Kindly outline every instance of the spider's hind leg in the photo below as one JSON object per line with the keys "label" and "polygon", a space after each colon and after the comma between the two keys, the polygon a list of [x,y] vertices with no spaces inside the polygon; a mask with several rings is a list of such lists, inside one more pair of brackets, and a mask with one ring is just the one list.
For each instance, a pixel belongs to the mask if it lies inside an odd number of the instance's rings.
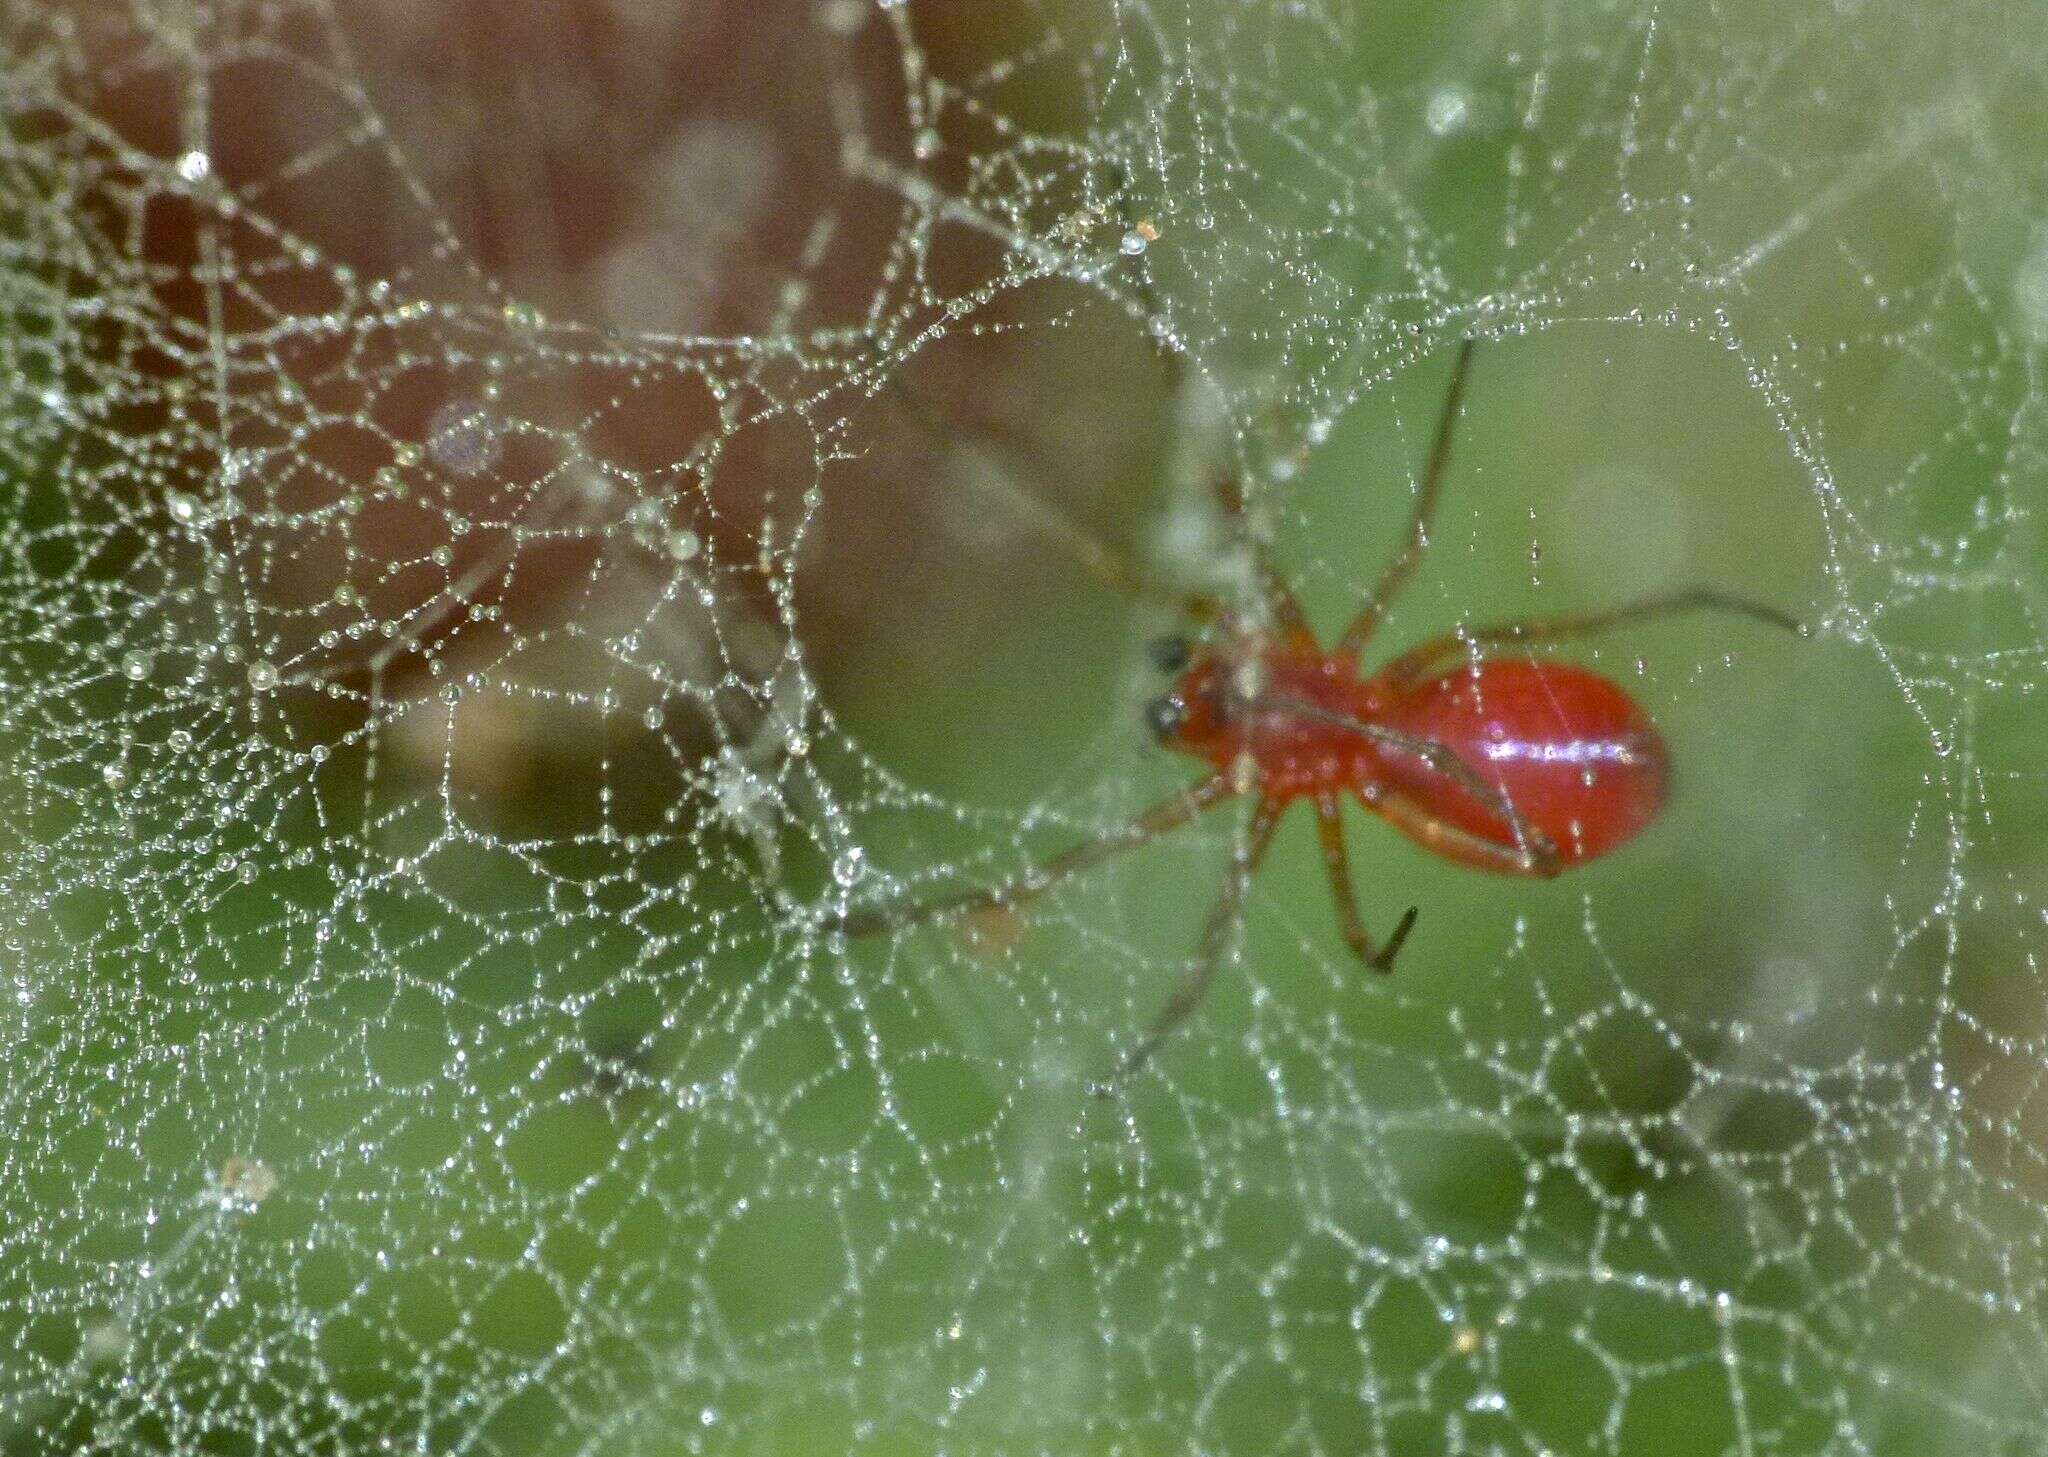
{"label": "spider's hind leg", "polygon": [[1396,686],[1410,686],[1449,663],[1497,648],[1532,647],[1599,633],[1617,626],[1660,617],[1699,611],[1722,611],[1802,636],[1807,630],[1798,619],[1772,606],[1705,586],[1694,586],[1627,602],[1581,614],[1539,617],[1467,628],[1426,640],[1387,662],[1377,675]]}
{"label": "spider's hind leg", "polygon": [[1342,826],[1340,802],[1335,794],[1322,794],[1316,800],[1318,835],[1342,936],[1355,955],[1371,970],[1388,972],[1417,920],[1418,910],[1411,905],[1384,946],[1375,948],[1357,903]]}

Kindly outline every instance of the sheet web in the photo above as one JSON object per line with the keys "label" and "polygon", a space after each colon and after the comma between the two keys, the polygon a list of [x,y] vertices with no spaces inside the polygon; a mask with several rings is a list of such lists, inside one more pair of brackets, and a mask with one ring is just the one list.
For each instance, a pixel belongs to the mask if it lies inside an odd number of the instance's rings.
{"label": "sheet web", "polygon": [[[0,494],[0,967],[0,1442],[8,1452],[2030,1453],[2044,1450],[2043,806],[2040,360],[2048,329],[2042,30],[2026,5],[1466,5],[1419,19],[1362,3],[879,4],[352,7],[279,3],[0,8]],[[1398,639],[1707,579],[1804,615],[1804,639],[1701,618],[1572,648],[1629,686],[1673,740],[1679,795],[1641,845],[1550,885],[1483,881],[1357,820],[1352,848],[1375,927],[1419,905],[1417,937],[1391,978],[1361,972],[1336,939],[1313,849],[1286,829],[1210,1002],[1113,1097],[1090,1092],[1174,984],[1245,821],[1235,808],[1066,884],[1019,915],[845,938],[841,911],[985,882],[1111,826],[1187,777],[1137,730],[1157,612],[1102,591],[1094,541],[1179,584],[1239,591],[1256,542],[1330,624],[1358,602],[1400,524],[1457,340],[1483,340],[1431,559],[1387,630]],[[1218,474],[1242,484],[1242,521],[1215,508]]]}

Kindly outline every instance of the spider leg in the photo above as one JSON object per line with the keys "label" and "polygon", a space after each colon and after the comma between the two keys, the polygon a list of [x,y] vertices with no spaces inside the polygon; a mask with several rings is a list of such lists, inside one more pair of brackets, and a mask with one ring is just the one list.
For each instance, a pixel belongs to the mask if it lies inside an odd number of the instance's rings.
{"label": "spider leg", "polygon": [[[1293,646],[1313,648],[1315,641],[1306,614],[1271,557],[1266,543],[1253,532],[1243,482],[1236,472],[1220,471],[1211,483],[1211,491],[1223,515],[1251,551],[1260,604],[1273,625]],[[1150,333],[1153,322],[1168,319],[1158,293],[1149,252],[1129,260],[1134,294]],[[1172,403],[1178,410],[1186,399],[1187,373],[1181,353],[1155,332],[1155,349]],[[1129,210],[1130,186],[1128,176],[1119,167],[1112,205],[1120,225],[1129,233],[1137,228]]]}
{"label": "spider leg", "polygon": [[1432,638],[1390,660],[1376,676],[1396,687],[1411,686],[1448,659],[1471,655],[1488,647],[1529,645],[1552,642],[1604,631],[1614,626],[1660,616],[1703,610],[1727,611],[1796,633],[1806,630],[1797,620],[1775,608],[1703,586],[1696,586],[1640,599],[1586,614],[1535,618],[1489,625]]}
{"label": "spider leg", "polygon": [[1305,611],[1273,561],[1266,543],[1252,532],[1241,481],[1234,475],[1226,473],[1219,477],[1213,489],[1227,518],[1236,523],[1238,532],[1250,545],[1261,605],[1282,639],[1298,650],[1315,650],[1316,641]]}
{"label": "spider leg", "polygon": [[1205,621],[1220,615],[1221,605],[1209,596],[1175,589],[1159,580],[1124,553],[1104,543],[1054,504],[1054,493],[1025,484],[1034,473],[1026,464],[1030,451],[985,420],[966,427],[948,420],[941,412],[899,379],[891,383],[892,396],[927,435],[947,449],[959,450],[963,433],[975,437],[968,442],[972,459],[980,468],[968,473],[968,483],[1047,544],[1072,560],[1085,574],[1122,595]]}
{"label": "spider leg", "polygon": [[906,928],[948,913],[1022,904],[1045,892],[1064,878],[1145,843],[1188,822],[1238,791],[1227,776],[1218,774],[1201,781],[1156,804],[1125,825],[1090,838],[996,885],[943,895],[922,901],[903,901],[844,913],[826,919],[822,927],[856,937]]}
{"label": "spider leg", "polygon": [[1229,936],[1239,920],[1247,888],[1266,853],[1286,806],[1282,803],[1261,798],[1248,828],[1236,846],[1222,891],[1207,920],[1198,949],[1150,1028],[1119,1060],[1109,1081],[1096,1090],[1106,1093],[1147,1061],[1162,1042],[1199,1007],[1221,965]]}
{"label": "spider leg", "polygon": [[[972,426],[986,470],[975,472],[971,482],[1013,518],[1077,564],[1087,575],[1128,597],[1161,605],[1205,625],[1229,617],[1231,604],[1212,594],[1182,590],[1166,583],[1131,558],[1100,541],[1055,505],[1057,493],[1028,485],[1036,472],[1024,465],[1032,452],[986,421]],[[1314,647],[1305,613],[1249,527],[1243,489],[1233,473],[1221,471],[1210,487],[1223,515],[1251,546],[1259,603],[1267,618],[1295,647]],[[928,435],[956,449],[962,428],[897,378],[886,388]],[[1129,272],[1135,304],[1125,306],[1146,321],[1165,318],[1149,263],[1138,258]],[[1186,370],[1180,352],[1164,341],[1155,341],[1153,351],[1160,363],[1171,405],[1178,411],[1186,396]],[[1128,181],[1119,170],[1109,204],[1127,231],[1133,227],[1128,210]]]}
{"label": "spider leg", "polygon": [[1548,856],[1537,858],[1519,846],[1500,844],[1445,822],[1409,796],[1385,790],[1365,800],[1367,807],[1435,853],[1462,864],[1499,873],[1545,879],[1556,877],[1563,868],[1553,848]]}
{"label": "spider leg", "polygon": [[1251,700],[1251,707],[1277,707],[1294,716],[1327,723],[1349,730],[1368,740],[1409,755],[1457,783],[1507,823],[1516,843],[1509,853],[1518,859],[1521,873],[1550,877],[1563,868],[1557,849],[1548,836],[1527,821],[1504,790],[1474,769],[1464,758],[1446,744],[1333,710],[1307,699],[1288,694],[1272,694]]}
{"label": "spider leg", "polygon": [[1354,953],[1367,967],[1382,973],[1390,970],[1418,915],[1416,907],[1409,907],[1385,947],[1375,949],[1356,901],[1341,818],[1340,801],[1336,795],[1327,793],[1318,796],[1316,802],[1318,835],[1336,909],[1341,934]]}
{"label": "spider leg", "polygon": [[1547,835],[1529,823],[1503,790],[1484,777],[1447,745],[1372,724],[1366,737],[1408,753],[1453,780],[1490,808],[1507,823],[1516,844],[1507,852],[1522,873],[1548,878],[1559,873],[1563,867],[1558,850]]}
{"label": "spider leg", "polygon": [[1392,601],[1409,580],[1431,542],[1430,531],[1452,445],[1454,429],[1467,382],[1475,341],[1468,336],[1460,347],[1436,427],[1433,443],[1419,482],[1407,538],[1383,571],[1379,582],[1337,642],[1334,653],[1356,659],[1376,629]]}

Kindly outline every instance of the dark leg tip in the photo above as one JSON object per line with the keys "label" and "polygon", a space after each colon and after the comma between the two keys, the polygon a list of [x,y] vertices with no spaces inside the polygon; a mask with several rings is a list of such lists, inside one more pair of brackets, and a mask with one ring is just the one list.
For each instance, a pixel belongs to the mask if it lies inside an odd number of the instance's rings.
{"label": "dark leg tip", "polygon": [[1385,947],[1368,962],[1373,969],[1382,972],[1389,972],[1418,918],[1419,908],[1411,906],[1405,913]]}

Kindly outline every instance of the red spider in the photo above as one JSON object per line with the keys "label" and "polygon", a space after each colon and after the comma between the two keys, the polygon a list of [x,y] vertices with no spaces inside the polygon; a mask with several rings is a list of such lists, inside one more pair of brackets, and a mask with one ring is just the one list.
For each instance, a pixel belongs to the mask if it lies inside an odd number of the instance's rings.
{"label": "red spider", "polygon": [[[1579,616],[1525,620],[1433,637],[1363,676],[1359,655],[1424,553],[1474,345],[1469,338],[1460,351],[1421,481],[1408,535],[1367,601],[1331,648],[1320,646],[1293,594],[1262,561],[1262,597],[1249,612],[1201,598],[1187,605],[1213,627],[1199,642],[1176,636],[1155,644],[1155,658],[1174,686],[1147,708],[1149,724],[1162,746],[1204,762],[1211,772],[1121,828],[1101,834],[992,887],[846,913],[833,924],[853,936],[900,928],[945,913],[1018,905],[1074,873],[1181,826],[1226,799],[1255,793],[1255,806],[1196,955],[1149,1030],[1123,1055],[1119,1074],[1134,1070],[1199,1005],[1221,962],[1226,937],[1281,818],[1297,800],[1311,801],[1342,935],[1367,967],[1387,972],[1417,920],[1410,906],[1384,944],[1374,944],[1355,901],[1339,810],[1347,792],[1427,849],[1466,866],[1543,879],[1614,850],[1649,825],[1662,807],[1668,780],[1668,751],[1651,718],[1614,682],[1581,666],[1534,656],[1492,657],[1491,649],[1550,642],[1657,615],[1701,608],[1729,609],[1796,632],[1800,625],[1777,610],[1699,587]],[[1226,507],[1241,511],[1239,492],[1225,484]],[[1116,567],[1112,576],[1128,587],[1136,574]]]}

